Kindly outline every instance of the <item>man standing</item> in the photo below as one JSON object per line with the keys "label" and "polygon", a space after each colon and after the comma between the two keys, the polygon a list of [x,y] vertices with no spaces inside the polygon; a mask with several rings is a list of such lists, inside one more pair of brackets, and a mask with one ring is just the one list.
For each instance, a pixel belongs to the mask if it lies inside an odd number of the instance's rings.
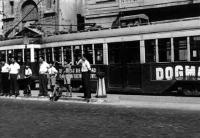
{"label": "man standing", "polygon": [[40,92],[38,96],[47,96],[47,95],[48,89],[47,91],[48,80],[47,76],[48,72],[49,64],[48,64],[45,62],[43,57],[40,57],[39,60],[40,64],[39,71],[39,86]]}
{"label": "man standing", "polygon": [[66,61],[63,67],[64,82],[64,84],[68,90],[70,98],[71,96],[72,98],[72,90],[71,85],[72,73],[71,75],[72,71],[70,62],[68,62]]}
{"label": "man standing", "polygon": [[27,96],[31,96],[31,90],[30,86],[31,82],[32,71],[30,67],[27,65],[26,64],[25,71],[25,84],[24,95]]}
{"label": "man standing", "polygon": [[2,87],[3,95],[8,96],[9,92],[9,79],[8,81],[9,75],[9,66],[5,61],[1,61],[2,65],[1,69],[2,77]]}
{"label": "man standing", "polygon": [[82,78],[82,82],[84,94],[84,98],[86,98],[87,102],[89,102],[91,97],[90,86],[89,82],[90,78],[91,67],[89,62],[84,55],[83,55],[81,59],[78,61],[77,65],[81,65]]}
{"label": "man standing", "polygon": [[53,65],[53,63],[51,63],[50,62],[48,71],[49,75],[49,80],[50,84],[52,93],[54,90],[55,85],[56,83],[56,79],[58,71],[56,69]]}
{"label": "man standing", "polygon": [[20,66],[15,60],[14,58],[11,58],[11,63],[9,67],[10,81],[10,87],[11,91],[10,96],[13,95],[15,95],[17,97],[19,94],[19,88],[17,80],[19,78],[19,74]]}

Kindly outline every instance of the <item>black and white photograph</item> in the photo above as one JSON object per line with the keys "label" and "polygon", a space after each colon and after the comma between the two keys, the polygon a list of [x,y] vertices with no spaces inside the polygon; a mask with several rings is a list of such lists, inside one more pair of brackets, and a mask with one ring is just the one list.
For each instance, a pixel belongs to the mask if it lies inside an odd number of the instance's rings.
{"label": "black and white photograph", "polygon": [[200,12],[200,0],[0,0],[0,138],[200,138]]}

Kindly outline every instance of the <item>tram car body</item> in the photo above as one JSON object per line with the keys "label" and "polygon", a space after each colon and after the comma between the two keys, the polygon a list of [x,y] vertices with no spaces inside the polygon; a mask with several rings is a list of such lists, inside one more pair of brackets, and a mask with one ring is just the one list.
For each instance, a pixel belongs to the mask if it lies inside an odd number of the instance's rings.
{"label": "tram car body", "polygon": [[[92,66],[91,83],[92,89],[95,93],[97,82],[97,78],[96,73],[100,72],[104,72],[107,92],[124,93],[129,92],[127,93],[163,94],[166,92],[172,92],[196,95],[199,95],[200,85],[200,28],[199,19],[184,19],[186,20],[155,24],[150,24],[142,26],[102,30],[96,31],[75,33],[51,36],[42,38],[42,43],[38,44],[35,39],[31,39],[29,44],[25,46],[22,39],[5,41],[1,41],[0,48],[1,56],[5,56],[6,60],[9,61],[9,54],[14,53],[21,60],[16,60],[22,64],[26,61],[30,63],[36,81],[37,79],[39,66],[38,61],[39,56],[44,56],[47,62],[56,61],[62,64],[67,60],[72,61],[72,72],[73,76],[72,83],[74,90],[79,90],[81,83],[81,74],[80,67],[76,66],[76,62],[82,54],[86,54],[88,59]],[[60,73],[63,71],[60,67]]]}

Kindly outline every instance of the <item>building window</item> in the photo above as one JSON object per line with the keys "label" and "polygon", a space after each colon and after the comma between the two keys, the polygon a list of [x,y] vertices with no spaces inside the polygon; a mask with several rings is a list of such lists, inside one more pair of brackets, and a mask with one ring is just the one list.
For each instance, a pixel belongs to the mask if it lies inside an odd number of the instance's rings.
{"label": "building window", "polygon": [[46,5],[47,9],[51,9],[52,7],[52,0],[47,0],[46,3]]}
{"label": "building window", "polygon": [[158,48],[159,58],[159,62],[171,62],[171,43],[169,38],[165,39],[159,39],[158,42]]}
{"label": "building window", "polygon": [[14,1],[10,1],[10,8],[11,12],[10,10],[12,16],[14,13]]}
{"label": "building window", "polygon": [[155,62],[156,60],[156,49],[155,40],[146,40],[145,43],[145,60],[147,63],[151,62]]}
{"label": "building window", "polygon": [[186,61],[187,59],[187,38],[185,37],[181,37],[183,38],[174,38],[174,55],[175,61]]}

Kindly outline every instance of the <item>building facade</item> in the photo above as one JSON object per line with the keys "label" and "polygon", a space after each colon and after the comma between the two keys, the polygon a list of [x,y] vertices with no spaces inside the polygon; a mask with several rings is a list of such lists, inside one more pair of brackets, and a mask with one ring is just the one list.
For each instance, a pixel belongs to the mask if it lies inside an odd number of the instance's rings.
{"label": "building facade", "polygon": [[3,13],[2,10],[3,12],[2,1],[0,1],[0,35],[2,35],[3,31],[3,22],[2,21],[3,17]]}
{"label": "building facade", "polygon": [[42,32],[46,35],[50,35],[61,32],[66,32],[73,31],[77,30],[77,15],[81,14],[82,13],[81,8],[81,0],[3,0],[3,12],[4,10],[3,22],[4,26],[3,33],[9,36],[9,37],[13,37],[16,33],[20,32],[23,28],[24,27],[29,27],[34,24],[38,24],[36,25],[31,27],[34,27]]}
{"label": "building facade", "polygon": [[136,15],[140,15],[142,14],[148,17],[150,22],[154,23],[157,22],[171,20],[186,18],[196,17],[200,16],[200,7],[199,9],[200,1],[198,0],[87,0],[86,3],[87,10],[86,15],[86,22],[89,23],[95,23],[105,28],[110,27],[117,21],[121,18],[120,17]]}

